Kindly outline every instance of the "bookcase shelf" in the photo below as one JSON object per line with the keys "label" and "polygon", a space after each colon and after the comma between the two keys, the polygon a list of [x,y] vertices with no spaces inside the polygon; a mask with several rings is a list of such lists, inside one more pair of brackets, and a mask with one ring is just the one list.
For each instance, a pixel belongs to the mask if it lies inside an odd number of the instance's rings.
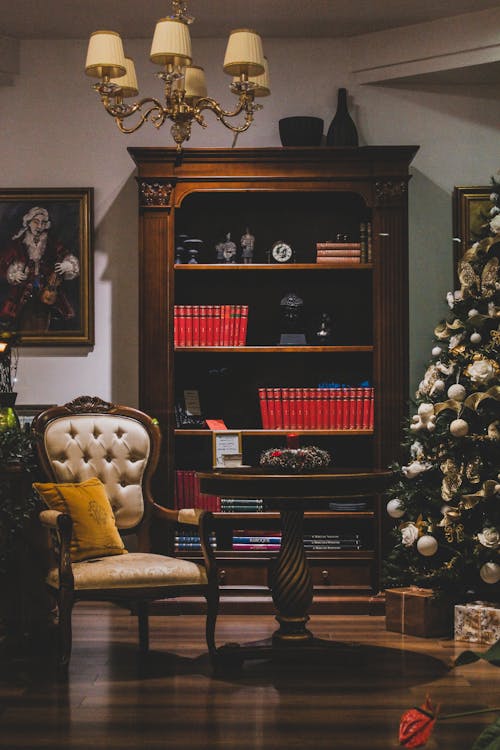
{"label": "bookcase shelf", "polygon": [[[329,430],[325,429],[295,429],[294,427],[293,432],[298,435],[302,435],[307,438],[311,436],[337,436],[346,437],[369,436],[374,435],[374,430],[352,429],[333,429]],[[290,433],[293,429],[273,429],[271,430],[242,428],[238,430],[243,436],[268,437],[285,436]],[[211,438],[212,434],[210,430],[204,429],[184,429],[181,428],[173,430],[176,437],[196,437]]]}
{"label": "bookcase shelf", "polygon": [[[129,148],[138,169],[140,241],[139,266],[140,318],[139,407],[158,418],[163,436],[162,454],[154,483],[155,496],[169,506],[214,502],[194,491],[196,471],[209,471],[213,463],[211,431],[175,419],[189,392],[197,394],[204,419],[223,419],[228,428],[242,433],[243,464],[257,466],[263,449],[285,445],[287,432],[297,433],[303,444],[314,444],[329,451],[336,466],[385,470],[400,454],[400,430],[408,396],[408,278],[407,215],[409,167],[418,146],[345,148],[184,149],[180,154],[172,148]],[[323,611],[341,612],[343,596],[348,610],[355,591],[358,611],[368,611],[380,587],[381,562],[390,526],[381,495],[373,494],[356,498],[359,508],[342,510],[319,503],[304,515],[304,534],[312,539],[360,541],[357,549],[318,548],[309,552],[314,587],[320,594]],[[235,537],[274,537],[280,532],[278,512],[251,512],[241,508],[238,512],[214,512],[223,594],[237,602],[268,598],[268,565],[276,553],[271,550],[232,550]],[[310,409],[326,410],[326,399],[306,393],[321,388],[370,388],[375,408],[369,419],[348,420],[312,421],[323,428],[287,428],[276,417],[277,428],[263,428],[262,393],[277,389],[282,406],[299,388]],[[359,245],[369,226],[370,263],[316,263],[316,246],[340,235]],[[280,345],[283,326],[281,302],[292,292],[302,300],[305,345]],[[253,263],[216,263],[216,247],[229,235],[235,243],[248,230],[255,236]],[[248,314],[244,335],[236,323],[233,340],[193,334],[204,316],[220,315],[221,320]],[[175,263],[179,236],[198,239],[198,263]],[[269,250],[278,239],[291,245],[296,255],[292,264],[269,264]],[[349,410],[346,401],[371,398],[345,392],[335,408]],[[318,331],[326,313],[331,329],[327,346]],[[190,340],[179,335],[181,317],[193,336]],[[197,560],[198,552],[179,548],[179,553]],[[213,346],[223,340],[241,345]]]}
{"label": "bookcase shelf", "polygon": [[185,353],[220,353],[251,354],[260,353],[285,354],[289,353],[312,354],[323,354],[327,352],[336,353],[360,353],[358,352],[370,353],[374,351],[374,346],[355,346],[288,346],[280,345],[278,346],[218,346],[214,347],[200,346],[175,346],[173,351]]}

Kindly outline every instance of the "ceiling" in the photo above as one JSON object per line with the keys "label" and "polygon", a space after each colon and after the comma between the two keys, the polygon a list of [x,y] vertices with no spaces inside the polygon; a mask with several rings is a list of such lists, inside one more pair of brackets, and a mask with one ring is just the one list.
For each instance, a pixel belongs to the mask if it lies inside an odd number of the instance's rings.
{"label": "ceiling", "polygon": [[[498,7],[498,0],[308,0],[203,0],[189,0],[189,10],[197,18],[192,30],[193,37],[225,37],[231,29],[243,27],[256,28],[263,37],[345,37],[424,22],[446,17]],[[36,39],[85,38],[95,29],[113,29],[126,38],[150,38],[157,20],[171,12],[169,0],[72,0],[0,0],[0,35],[21,39]]]}

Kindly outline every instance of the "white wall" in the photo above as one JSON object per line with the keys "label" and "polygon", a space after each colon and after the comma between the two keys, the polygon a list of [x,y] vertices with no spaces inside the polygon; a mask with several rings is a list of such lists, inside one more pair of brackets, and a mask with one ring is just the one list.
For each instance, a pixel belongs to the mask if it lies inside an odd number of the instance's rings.
{"label": "white wall", "polygon": [[[132,136],[122,135],[104,112],[83,71],[86,41],[28,41],[21,44],[20,72],[12,87],[2,88],[0,161],[3,187],[95,187],[95,290],[96,344],[92,351],[70,348],[22,349],[18,377],[18,403],[61,403],[85,392],[133,405],[137,403],[137,201],[133,164],[126,150],[128,146],[172,145],[167,126],[158,131],[148,125]],[[500,103],[489,88],[441,87],[394,84],[382,87],[359,86],[349,71],[357,68],[350,55],[354,47],[348,40],[265,40],[271,71],[272,97],[263,100],[265,107],[248,133],[239,137],[238,146],[279,146],[278,119],[286,115],[311,114],[325,118],[325,131],[335,111],[337,87],[347,86],[362,145],[417,144],[421,146],[413,164],[410,191],[411,370],[413,382],[418,382],[429,354],[432,330],[445,311],[443,299],[452,282],[451,195],[454,185],[483,185],[500,168],[498,146]],[[211,94],[229,104],[228,79],[220,70],[225,40],[194,40],[196,62],[205,66]],[[133,41],[125,50],[136,59],[142,95],[160,95],[161,89],[148,60],[149,41]],[[231,146],[232,135],[207,113],[208,129],[203,131],[195,125],[191,146]]]}

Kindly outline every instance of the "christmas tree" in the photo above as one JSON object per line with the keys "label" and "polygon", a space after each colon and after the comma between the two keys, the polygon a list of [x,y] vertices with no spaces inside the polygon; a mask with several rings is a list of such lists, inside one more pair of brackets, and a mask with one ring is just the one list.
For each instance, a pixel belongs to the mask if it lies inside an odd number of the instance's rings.
{"label": "christmas tree", "polygon": [[384,584],[387,588],[415,585],[433,589],[458,601],[470,598],[500,599],[500,185],[493,179],[492,209],[485,219],[482,235],[465,253],[459,261],[457,270],[460,288],[447,294],[449,314],[435,329],[431,360],[416,393],[415,412],[404,429],[404,446],[407,458],[406,465],[394,464],[394,480],[388,493],[387,512],[397,521],[393,530],[395,543],[384,564]]}

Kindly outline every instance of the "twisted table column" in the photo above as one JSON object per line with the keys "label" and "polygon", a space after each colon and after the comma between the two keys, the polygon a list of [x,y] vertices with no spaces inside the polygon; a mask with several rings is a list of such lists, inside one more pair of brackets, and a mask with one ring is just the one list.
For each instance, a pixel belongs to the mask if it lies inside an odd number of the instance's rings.
{"label": "twisted table column", "polygon": [[312,634],[305,626],[309,618],[308,612],[313,599],[313,585],[303,544],[303,522],[304,512],[302,507],[290,508],[285,501],[280,508],[282,528],[282,535],[280,551],[271,574],[270,581],[273,601],[278,611],[277,620],[281,626],[273,635],[273,641],[308,640],[312,638]]}

